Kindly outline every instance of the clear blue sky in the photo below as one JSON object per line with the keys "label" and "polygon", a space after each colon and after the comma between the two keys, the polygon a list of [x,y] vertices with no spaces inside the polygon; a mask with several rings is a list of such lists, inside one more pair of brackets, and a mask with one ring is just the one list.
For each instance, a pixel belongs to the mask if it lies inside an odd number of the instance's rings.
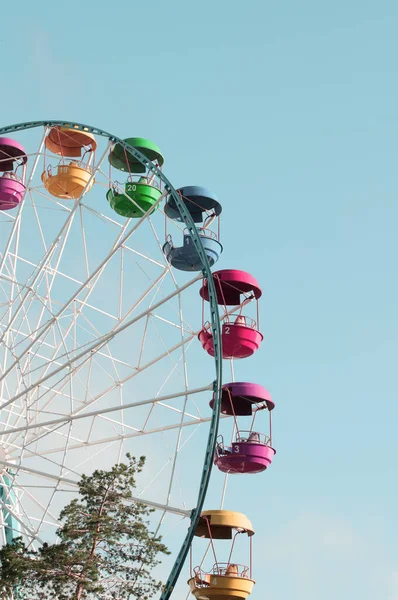
{"label": "clear blue sky", "polygon": [[263,346],[256,356],[237,365],[237,379],[260,382],[271,390],[277,405],[274,415],[276,458],[269,472],[246,479],[231,478],[227,506],[248,513],[257,529],[255,563],[257,584],[251,600],[309,600],[398,599],[397,484],[397,424],[398,290],[396,273],[397,235],[398,85],[397,81],[398,5],[394,0],[320,2],[316,0],[182,1],[139,3],[129,0],[101,4],[87,0],[59,3],[25,2],[4,5],[0,38],[2,89],[0,103],[2,124],[46,118],[72,119],[101,127],[121,136],[140,135],[153,139],[166,154],[165,172],[175,185],[205,184],[217,193],[224,207],[222,226],[225,252],[219,268],[244,268],[256,276],[264,288],[262,311]]}

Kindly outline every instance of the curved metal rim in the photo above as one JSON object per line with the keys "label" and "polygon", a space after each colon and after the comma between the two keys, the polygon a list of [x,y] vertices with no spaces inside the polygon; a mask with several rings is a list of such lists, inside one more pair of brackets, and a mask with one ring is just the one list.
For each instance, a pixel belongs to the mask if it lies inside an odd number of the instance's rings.
{"label": "curved metal rim", "polygon": [[215,399],[200,484],[197,503],[191,514],[191,523],[181,548],[178,554],[159,600],[168,600],[176,584],[193,539],[195,530],[202,510],[209,484],[216,444],[220,415],[222,388],[222,350],[221,329],[216,291],[210,265],[190,213],[171,183],[159,168],[146,158],[143,154],[123,140],[114,135],[95,127],[70,121],[44,120],[16,124],[0,128],[0,136],[11,133],[41,127],[46,127],[60,126],[72,129],[84,131],[107,138],[112,142],[120,144],[147,168],[159,177],[174,200],[190,234],[201,260],[203,277],[208,280],[209,300],[212,331],[214,343],[214,353],[216,376],[213,386]]}

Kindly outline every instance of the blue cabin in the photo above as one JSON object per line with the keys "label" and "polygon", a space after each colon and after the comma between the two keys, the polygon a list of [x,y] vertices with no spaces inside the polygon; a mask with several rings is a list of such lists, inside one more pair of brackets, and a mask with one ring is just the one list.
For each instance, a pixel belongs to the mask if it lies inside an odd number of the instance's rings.
{"label": "blue cabin", "polygon": [[[188,230],[184,230],[183,237],[183,246],[179,247],[174,246],[171,235],[167,236],[166,242],[162,248],[168,262],[176,269],[186,271],[200,271],[203,267],[198,253],[190,235]],[[198,233],[211,267],[217,262],[223,249],[215,234],[209,230],[199,228]]]}
{"label": "blue cabin", "polygon": [[[209,189],[199,186],[185,186],[176,190],[190,213],[192,218],[195,223],[202,223],[208,216],[217,217],[221,214],[222,208],[216,196]],[[170,195],[165,205],[164,211],[168,218],[177,221],[182,222],[183,220],[176,205],[174,198]]]}
{"label": "blue cabin", "polygon": [[[204,187],[196,186],[186,186],[176,190],[181,198],[195,223],[202,223],[202,227],[196,227],[211,267],[217,262],[223,250],[222,246],[219,240],[219,226],[217,234],[208,228],[214,220],[219,218],[222,208],[215,195]],[[171,235],[167,235],[167,218],[166,221],[166,241],[162,249],[168,262],[176,269],[186,271],[200,271],[203,266],[188,229],[183,230],[183,246],[175,246]],[[168,218],[177,222],[183,222],[174,198],[170,195],[165,205],[165,213]]]}

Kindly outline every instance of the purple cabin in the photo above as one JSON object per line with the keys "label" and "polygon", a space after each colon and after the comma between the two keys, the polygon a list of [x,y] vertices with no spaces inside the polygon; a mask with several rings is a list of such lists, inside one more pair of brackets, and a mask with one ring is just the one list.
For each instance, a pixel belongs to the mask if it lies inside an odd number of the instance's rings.
{"label": "purple cabin", "polygon": [[[249,357],[258,349],[263,337],[258,328],[258,300],[261,296],[262,292],[255,278],[248,273],[240,270],[224,270],[213,273],[215,284],[218,304],[224,306],[225,313],[223,317],[222,334],[222,350],[223,358],[228,359],[234,358],[238,359]],[[204,323],[198,337],[203,347],[210,355],[214,357],[214,344],[210,323]],[[244,307],[252,300],[256,300],[257,316],[256,320],[242,314]],[[199,292],[204,302],[209,300],[209,293],[207,280],[205,280]],[[231,306],[235,307],[231,310],[227,309]]]}
{"label": "purple cabin", "polygon": [[[0,140],[0,173],[4,173],[0,177],[0,210],[9,210],[18,206],[23,199],[25,192],[25,184],[27,156],[25,150],[21,144],[9,138],[2,137]],[[21,166],[21,174],[16,173]]]}
{"label": "purple cabin", "polygon": [[[258,473],[266,470],[271,463],[276,452],[272,445],[272,421],[271,412],[275,406],[270,394],[264,387],[258,384],[242,382],[226,383],[222,389],[221,414],[233,416],[236,428],[236,434],[230,446],[224,445],[223,435],[219,436],[214,459],[214,463],[220,471],[231,474]],[[263,410],[268,410],[269,418],[269,434],[260,433],[253,428],[257,413]],[[252,422],[249,430],[242,430],[239,426],[238,417],[252,416]],[[212,408],[214,404],[214,397],[209,404]]]}

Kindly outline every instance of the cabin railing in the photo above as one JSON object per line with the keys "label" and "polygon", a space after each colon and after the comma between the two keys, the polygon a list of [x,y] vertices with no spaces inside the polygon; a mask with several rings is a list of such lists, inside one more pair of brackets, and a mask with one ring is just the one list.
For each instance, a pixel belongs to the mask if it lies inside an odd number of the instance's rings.
{"label": "cabin railing", "polygon": [[259,432],[253,431],[238,430],[236,434],[236,443],[254,443],[266,445],[270,445],[270,439],[268,435]]}

